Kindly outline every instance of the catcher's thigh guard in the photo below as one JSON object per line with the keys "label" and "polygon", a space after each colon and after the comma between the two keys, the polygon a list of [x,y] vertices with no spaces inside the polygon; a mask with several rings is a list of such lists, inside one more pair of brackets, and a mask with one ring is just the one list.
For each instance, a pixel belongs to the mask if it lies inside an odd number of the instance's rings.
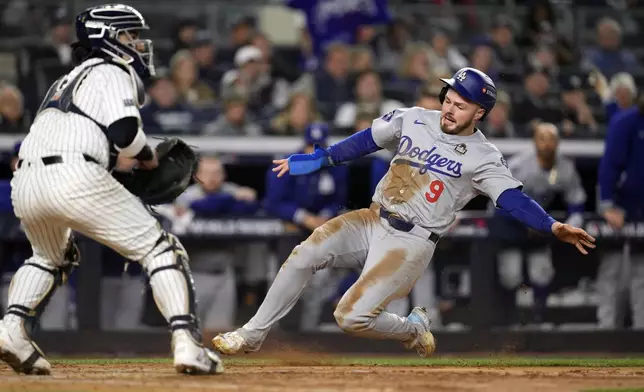
{"label": "catcher's thigh guard", "polygon": [[182,329],[189,330],[195,339],[201,341],[196,305],[196,299],[192,275],[188,263],[188,255],[175,235],[162,231],[160,237],[151,252],[144,259],[142,263],[147,275],[149,283],[152,289],[155,301],[160,311],[168,323],[171,331]]}

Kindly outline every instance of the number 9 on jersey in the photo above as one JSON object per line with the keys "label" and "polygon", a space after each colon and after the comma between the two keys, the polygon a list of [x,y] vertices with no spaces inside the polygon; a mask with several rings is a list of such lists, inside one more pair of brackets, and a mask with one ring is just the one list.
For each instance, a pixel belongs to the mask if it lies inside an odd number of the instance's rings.
{"label": "number 9 on jersey", "polygon": [[440,197],[445,187],[443,182],[439,180],[434,180],[429,184],[429,188],[427,192],[425,192],[425,196],[426,200],[430,203],[435,203]]}

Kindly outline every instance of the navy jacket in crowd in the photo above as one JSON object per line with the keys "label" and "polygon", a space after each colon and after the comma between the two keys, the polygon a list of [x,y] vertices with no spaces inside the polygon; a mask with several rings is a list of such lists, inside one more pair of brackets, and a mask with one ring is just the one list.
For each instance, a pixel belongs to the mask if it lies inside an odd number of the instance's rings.
{"label": "navy jacket in crowd", "polygon": [[156,134],[192,133],[194,134],[199,133],[199,129],[195,128],[199,119],[199,113],[187,105],[179,103],[169,108],[161,108],[153,101],[141,108],[140,112],[143,125],[147,133]]}
{"label": "navy jacket in crowd", "polygon": [[326,168],[312,174],[300,176],[292,176],[288,174],[278,178],[275,172],[268,170],[266,196],[264,202],[264,207],[268,214],[287,221],[297,222],[296,214],[300,211],[306,210],[310,213],[330,217],[336,216],[347,205],[347,192],[348,168],[345,164]]}
{"label": "navy jacket in crowd", "polygon": [[600,189],[601,209],[613,205],[620,207],[625,210],[627,219],[634,220],[644,219],[644,174],[644,114],[640,113],[639,108],[636,106],[616,113],[609,124],[605,144],[605,151],[600,163],[598,178]]}
{"label": "navy jacket in crowd", "polygon": [[249,215],[256,213],[260,207],[258,202],[250,202],[241,200],[237,200],[234,196],[234,191],[238,186],[231,183],[224,183],[220,191],[213,193],[205,193],[199,184],[192,185],[181,195],[177,198],[176,203],[192,210],[198,215],[217,216],[223,216],[230,215],[234,216]]}

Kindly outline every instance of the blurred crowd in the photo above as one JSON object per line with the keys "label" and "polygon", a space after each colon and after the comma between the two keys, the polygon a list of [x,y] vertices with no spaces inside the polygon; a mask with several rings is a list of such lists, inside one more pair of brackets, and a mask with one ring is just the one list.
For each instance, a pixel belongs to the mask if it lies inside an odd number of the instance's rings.
{"label": "blurred crowd", "polygon": [[[356,24],[348,39],[322,46],[307,28],[306,17],[300,14],[298,45],[275,46],[254,15],[242,15],[233,20],[225,38],[217,37],[200,18],[182,18],[164,32],[171,43],[155,49],[156,78],[146,82],[147,100],[140,113],[147,135],[175,134],[213,136],[289,136],[302,140],[302,152],[311,152],[314,144],[325,145],[330,136],[346,136],[370,126],[373,119],[404,105],[439,109],[440,78],[449,77],[460,67],[472,66],[489,73],[499,89],[497,104],[479,128],[490,138],[532,138],[537,149],[550,157],[530,156],[532,160],[550,167],[526,175],[528,179],[552,173],[559,138],[605,138],[608,121],[618,112],[636,105],[644,77],[640,47],[625,44],[634,27],[622,19],[603,15],[592,22],[593,43],[583,46],[569,33],[585,27],[568,25],[575,2],[552,3],[532,0],[525,16],[498,12],[488,18],[465,13],[472,26],[456,32],[445,23],[430,23],[416,16],[395,16],[374,24]],[[212,242],[205,246],[189,245],[197,292],[206,328],[229,329],[240,321],[240,309],[245,305],[258,306],[279,264],[308,233],[343,211],[349,203],[349,176],[347,166],[335,167],[307,176],[277,178],[269,169],[263,190],[228,182],[225,165],[218,156],[203,156],[199,166],[198,181],[173,205],[159,207],[158,212],[170,220],[174,231],[181,231],[195,215],[222,216],[249,216],[266,215],[286,221],[293,231],[301,233],[271,249],[262,241],[239,244],[228,241]],[[43,40],[14,49],[15,69],[0,85],[0,134],[26,133],[49,85],[71,67],[71,45],[74,40],[73,15],[63,8],[38,13],[15,6],[26,1],[12,1],[2,11],[0,34],[15,36],[35,18],[47,22]],[[139,296],[146,286],[136,266],[124,275],[121,264],[111,261],[117,255],[106,255],[104,266],[102,320],[105,329],[129,329],[162,324],[149,296]],[[513,303],[525,280],[534,288],[534,306],[542,308],[554,298],[547,289],[555,274],[548,243],[533,249],[520,249],[532,233],[505,226],[513,238],[499,238],[504,247],[498,265],[499,284]],[[320,320],[323,302],[336,301],[356,276],[354,271],[324,271],[316,275],[309,296],[304,296],[301,328],[314,328]],[[404,316],[412,305],[426,306],[440,326],[440,311],[452,305],[438,300],[433,265],[416,285],[408,303],[392,303],[390,310]],[[5,291],[12,272],[30,249],[7,249],[3,267]],[[52,310],[45,314],[46,325],[58,330],[69,328],[68,311]],[[388,169],[389,155],[373,156],[371,190]],[[556,188],[581,187],[577,173],[570,182],[555,170],[555,177],[543,181]],[[571,189],[566,195],[569,212],[583,213],[586,195],[576,197]],[[60,289],[50,308],[69,309],[73,292]],[[0,211],[11,212],[9,183],[0,183]],[[518,171],[527,166],[520,160],[512,161]],[[535,192],[545,188],[532,183]]]}
{"label": "blurred crowd", "polygon": [[[637,82],[644,74],[638,60],[638,49],[624,46],[626,33],[621,20],[606,16],[594,20],[593,43],[584,46],[569,33],[573,3],[553,5],[547,0],[531,1],[525,17],[508,13],[495,13],[490,19],[481,15],[472,28],[456,32],[436,22],[429,26],[420,17],[394,16],[355,27],[349,39],[329,43],[319,50],[319,37],[309,34],[305,15],[301,15],[299,45],[274,46],[267,33],[259,28],[256,15],[241,15],[232,22],[227,37],[217,39],[199,18],[176,20],[174,28],[151,27],[168,38],[171,45],[157,45],[155,59],[158,77],[148,83],[148,100],[142,112],[145,131],[152,134],[184,134],[216,136],[301,135],[311,122],[327,122],[333,135],[346,135],[365,126],[370,120],[397,107],[413,104],[436,109],[441,85],[438,78],[451,76],[455,70],[467,65],[479,68],[489,74],[499,87],[498,104],[480,129],[491,137],[530,137],[536,120],[559,124],[565,138],[598,138],[603,136],[606,123],[615,112],[633,105],[637,96]],[[71,67],[71,44],[74,39],[73,16],[63,8],[46,13],[49,27],[42,42],[21,47],[17,54],[15,84],[4,84],[0,90],[0,133],[25,132],[49,84]],[[4,23],[16,23],[15,10],[8,5],[4,11]],[[286,2],[297,8],[297,1]],[[577,25],[574,32],[586,27]]]}

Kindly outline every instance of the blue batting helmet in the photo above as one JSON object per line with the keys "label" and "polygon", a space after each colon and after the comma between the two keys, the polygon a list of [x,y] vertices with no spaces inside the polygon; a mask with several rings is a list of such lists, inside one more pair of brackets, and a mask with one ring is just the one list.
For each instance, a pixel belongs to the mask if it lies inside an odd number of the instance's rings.
{"label": "blue batting helmet", "polygon": [[[142,30],[149,30],[149,27],[140,12],[130,6],[122,4],[106,4],[90,8],[77,15],[75,24],[77,38],[82,46],[100,51],[116,59],[120,59],[131,66],[141,78],[146,78],[154,75],[152,40],[139,39],[139,35]],[[129,38],[125,43],[118,39],[123,33]]]}
{"label": "blue batting helmet", "polygon": [[447,93],[450,88],[457,92],[460,96],[481,106],[485,111],[484,118],[494,106],[496,102],[497,92],[495,84],[487,74],[474,68],[467,67],[459,70],[449,79],[439,79],[446,84],[440,92],[439,99],[442,104]]}

